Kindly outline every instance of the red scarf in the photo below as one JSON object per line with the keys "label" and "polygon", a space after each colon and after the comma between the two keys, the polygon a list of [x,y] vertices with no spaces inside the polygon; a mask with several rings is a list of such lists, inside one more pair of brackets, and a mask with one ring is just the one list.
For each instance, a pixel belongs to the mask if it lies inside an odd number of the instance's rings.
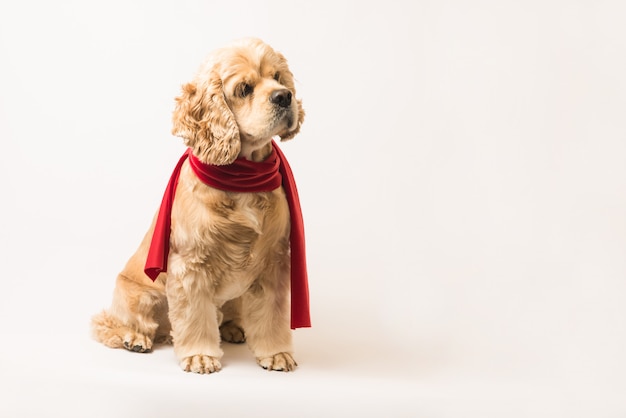
{"label": "red scarf", "polygon": [[229,165],[220,166],[205,164],[198,160],[189,148],[183,155],[176,166],[166,188],[157,218],[153,235],[144,271],[154,282],[161,272],[166,272],[169,252],[169,242],[171,227],[171,214],[174,197],[181,169],[185,160],[189,159],[190,165],[194,172],[203,183],[221,190],[239,192],[265,192],[274,190],[282,185],[285,191],[291,217],[290,243],[291,247],[291,329],[310,327],[308,285],[305,252],[304,227],[296,184],[290,167],[284,155],[273,140],[272,143],[272,153],[264,162],[254,162],[241,158]]}

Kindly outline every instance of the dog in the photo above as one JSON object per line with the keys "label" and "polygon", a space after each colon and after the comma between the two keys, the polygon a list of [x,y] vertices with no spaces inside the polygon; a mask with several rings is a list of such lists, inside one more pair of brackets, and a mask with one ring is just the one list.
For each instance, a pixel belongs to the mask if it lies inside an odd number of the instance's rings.
{"label": "dog", "polygon": [[[247,343],[260,366],[268,370],[291,371],[298,366],[293,356],[292,328],[308,327],[308,288],[306,284],[306,265],[297,268],[304,271],[304,283],[294,283],[294,222],[298,220],[297,207],[292,207],[284,177],[276,180],[274,167],[272,184],[260,190],[227,190],[204,179],[202,170],[226,170],[226,182],[240,178],[239,165],[251,170],[256,183],[256,167],[267,163],[277,152],[284,158],[273,139],[288,140],[298,134],[305,115],[301,100],[297,99],[293,76],[283,55],[259,39],[245,38],[213,52],[200,67],[192,82],[183,85],[174,109],[172,134],[182,138],[189,151],[181,159],[168,186],[170,205],[162,214],[163,204],[140,245],[117,277],[111,307],[92,317],[91,326],[93,338],[107,346],[137,352],[150,352],[156,343],[172,343],[183,371],[207,374],[221,370],[222,342]],[[306,311],[294,326],[294,286],[300,287],[299,303]],[[164,265],[156,268],[147,265],[155,247],[160,245]],[[165,243],[154,243],[160,230],[165,237]]]}

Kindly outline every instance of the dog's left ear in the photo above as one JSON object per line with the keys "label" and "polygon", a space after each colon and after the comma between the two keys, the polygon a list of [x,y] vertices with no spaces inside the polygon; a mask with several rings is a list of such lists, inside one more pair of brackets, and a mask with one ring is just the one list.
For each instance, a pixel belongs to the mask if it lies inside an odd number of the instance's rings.
{"label": "dog's left ear", "polygon": [[194,155],[203,163],[215,165],[226,165],[231,163],[237,158],[241,147],[239,130],[233,115],[225,100],[222,81],[215,71],[211,71],[209,80],[204,82],[196,81],[182,86],[182,94],[176,98],[176,107],[173,114],[173,124],[172,133],[184,139],[186,145],[192,148]]}

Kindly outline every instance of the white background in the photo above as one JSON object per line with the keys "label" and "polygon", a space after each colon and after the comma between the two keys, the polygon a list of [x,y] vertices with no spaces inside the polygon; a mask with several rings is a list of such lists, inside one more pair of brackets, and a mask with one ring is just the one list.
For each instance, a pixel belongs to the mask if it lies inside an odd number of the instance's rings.
{"label": "white background", "polygon": [[[626,407],[626,5],[620,1],[312,1],[39,1],[3,2],[0,8],[0,267],[0,417],[346,416],[489,417],[625,417]],[[169,134],[173,99],[209,51],[242,36],[259,36],[288,57],[307,116],[299,137],[282,145],[298,180],[306,224],[313,328],[294,332],[299,370],[291,374],[269,373],[258,367],[245,346],[226,346],[222,372],[208,377],[180,372],[171,347],[161,347],[149,356],[108,349],[89,338],[89,317],[109,304],[115,276],[142,238],[184,145]]]}

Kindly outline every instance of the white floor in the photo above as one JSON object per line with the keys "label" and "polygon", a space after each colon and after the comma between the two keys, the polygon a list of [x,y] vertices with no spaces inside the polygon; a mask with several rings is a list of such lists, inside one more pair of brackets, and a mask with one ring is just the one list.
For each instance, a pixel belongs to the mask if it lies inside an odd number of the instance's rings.
{"label": "white floor", "polygon": [[[577,364],[569,364],[558,370],[509,370],[509,366],[496,367],[482,360],[461,359],[456,355],[416,348],[412,354],[400,345],[358,346],[345,341],[319,341],[320,331],[297,337],[299,368],[295,373],[269,373],[256,366],[245,346],[226,346],[222,372],[211,375],[186,374],[178,369],[171,347],[162,347],[147,355],[105,349],[79,334],[54,334],[45,332],[30,335],[6,334],[12,345],[2,348],[2,400],[0,412],[5,417],[83,416],[160,417],[182,416],[197,417],[213,414],[217,416],[240,416],[317,417],[321,416],[536,417],[621,417],[626,413],[623,378],[609,375],[623,373],[623,364],[598,360],[593,363],[610,370],[574,374]],[[504,356],[496,362],[505,363]]]}
{"label": "white floor", "polygon": [[[65,1],[2,2],[0,9],[0,417],[333,417],[626,418],[626,83],[626,3],[617,1],[323,1],[146,2],[119,0],[99,2]],[[144,355],[106,348],[89,339],[89,317],[108,305],[115,276],[139,242],[161,198],[168,176],[184,148],[170,133],[173,100],[208,51],[238,37],[261,36],[288,57],[307,115],[299,136],[281,147],[292,164],[300,191],[306,227],[313,328],[295,331],[297,371],[287,374],[266,372],[256,365],[245,346],[226,346],[222,372],[207,377],[180,372],[170,346]]]}
{"label": "white floor", "polygon": [[438,353],[409,353],[390,345],[374,350],[331,341],[323,344],[310,336],[298,338],[300,368],[294,373],[270,373],[258,368],[244,346],[226,346],[223,371],[212,375],[192,375],[178,370],[171,347],[160,348],[147,355],[108,350],[79,335],[42,333],[28,336],[13,334],[7,335],[16,344],[3,349],[2,380],[4,385],[0,413],[5,417],[82,416],[104,417],[112,415],[126,417],[206,416],[209,412],[218,416],[422,416],[445,417],[467,416],[486,417],[551,417],[622,416],[626,411],[623,398],[624,386],[621,379],[600,380],[595,373],[571,375],[565,371],[535,371],[484,370],[490,365],[461,363],[457,357]]}
{"label": "white floor", "polygon": [[[90,314],[106,304],[107,294],[93,295],[104,286],[84,277],[67,278],[67,289],[59,289],[53,279],[39,281],[37,292],[32,290],[38,278],[23,276],[22,283],[3,295],[3,333],[0,348],[1,416],[6,417],[106,417],[238,416],[317,417],[321,416],[500,417],[620,417],[626,415],[626,362],[623,356],[624,330],[599,321],[603,306],[590,307],[585,321],[552,329],[530,310],[511,314],[506,318],[482,318],[482,324],[478,309],[465,310],[465,318],[452,315],[417,319],[397,318],[397,327],[373,317],[356,295],[352,305],[335,305],[336,299],[317,294],[325,285],[313,284],[314,328],[295,331],[297,370],[291,373],[268,372],[257,366],[245,345],[226,345],[222,371],[212,375],[195,375],[180,371],[171,346],[159,346],[149,355],[109,349],[90,339],[87,324]],[[612,306],[610,315],[621,322],[626,308]],[[490,305],[493,315],[504,315],[502,309]],[[423,329],[407,327],[410,323],[424,325]],[[522,327],[524,319],[535,324]],[[550,322],[554,316],[547,315],[544,322]]]}

